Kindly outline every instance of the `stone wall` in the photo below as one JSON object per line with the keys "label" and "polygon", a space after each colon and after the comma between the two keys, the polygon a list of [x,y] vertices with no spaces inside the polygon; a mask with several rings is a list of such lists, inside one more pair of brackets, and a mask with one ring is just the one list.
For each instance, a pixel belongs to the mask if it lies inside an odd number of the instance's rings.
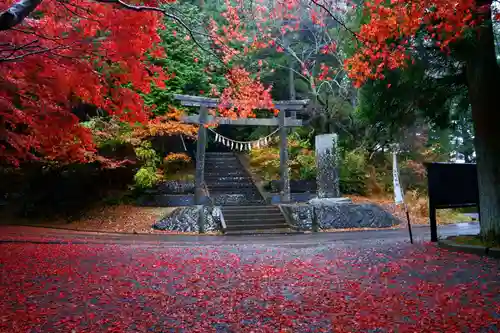
{"label": "stone wall", "polygon": [[160,183],[157,187],[157,192],[164,194],[194,194],[195,190],[195,183],[193,179],[192,181],[186,180],[168,180]]}
{"label": "stone wall", "polygon": [[[153,207],[171,207],[190,206],[195,205],[195,198],[193,194],[181,194],[177,195],[159,194],[145,194],[137,199],[136,204],[140,206]],[[203,204],[209,204],[210,202],[209,197],[205,196],[200,199]]]}
{"label": "stone wall", "polygon": [[[200,208],[196,206],[191,206],[189,207],[181,207],[177,208],[167,216],[164,217],[158,221],[153,225],[154,229],[170,231],[185,232],[199,232],[198,217],[199,219]],[[221,211],[219,207],[213,206],[204,206],[204,232],[215,232],[221,230]]]}
{"label": "stone wall", "polygon": [[364,204],[340,203],[338,204],[321,205],[305,204],[286,204],[281,206],[288,218],[288,220],[296,229],[305,231],[312,230],[313,220],[313,209],[316,216],[319,229],[325,230],[330,229],[372,228],[387,228],[398,225],[402,222],[379,206],[374,204]]}

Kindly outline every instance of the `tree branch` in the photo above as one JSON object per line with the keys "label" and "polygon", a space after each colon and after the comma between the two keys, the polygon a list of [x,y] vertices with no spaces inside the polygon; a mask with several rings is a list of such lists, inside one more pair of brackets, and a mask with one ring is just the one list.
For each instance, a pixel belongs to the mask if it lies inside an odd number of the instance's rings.
{"label": "tree branch", "polygon": [[0,14],[0,31],[7,30],[15,26],[23,21],[30,13],[34,11],[37,6],[43,1],[41,0],[20,0],[5,11]]}
{"label": "tree branch", "polygon": [[199,48],[211,54],[217,59],[223,63],[222,59],[216,54],[210,50],[207,49],[197,40],[196,35],[203,36],[209,38],[211,36],[203,32],[193,30],[178,16],[169,12],[163,8],[151,6],[133,5],[125,2],[121,0],[95,0],[100,3],[105,3],[116,4],[126,9],[137,11],[149,11],[158,12],[178,23],[181,26],[187,31],[191,38]]}
{"label": "tree branch", "polygon": [[365,44],[365,40],[358,34],[348,27],[347,26],[342,20],[335,16],[331,10],[317,0],[310,0],[310,1],[323,10],[336,22],[342,26],[345,30],[352,34],[355,38],[357,40]]}
{"label": "tree branch", "polygon": [[58,49],[62,49],[62,47],[60,46],[55,46],[57,47],[49,48],[42,48],[42,49],[30,52],[27,52],[21,55],[15,57],[11,55],[9,57],[1,58],[0,59],[0,63],[5,62],[12,62],[17,61],[31,55],[32,55],[51,52]]}

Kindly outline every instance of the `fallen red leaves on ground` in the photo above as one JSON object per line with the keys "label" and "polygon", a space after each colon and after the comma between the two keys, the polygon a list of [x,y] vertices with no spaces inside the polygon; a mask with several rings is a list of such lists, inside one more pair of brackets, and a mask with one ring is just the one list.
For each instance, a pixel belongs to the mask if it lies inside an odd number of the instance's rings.
{"label": "fallen red leaves on ground", "polygon": [[314,247],[298,249],[263,246],[187,247],[80,244],[24,244],[6,243],[0,245],[0,332],[91,332],[448,332],[493,332],[493,327],[500,324],[500,284],[499,261],[441,250],[430,244],[411,246],[407,244],[379,245],[375,247],[353,248]]}
{"label": "fallen red leaves on ground", "polygon": [[85,215],[70,221],[62,218],[45,220],[23,219],[12,217],[6,217],[0,216],[0,219],[4,218],[4,222],[13,225],[29,225],[83,231],[128,233],[151,234],[175,234],[176,232],[163,231],[153,229],[152,225],[161,218],[171,213],[174,208],[166,207],[144,207],[122,204],[120,205],[107,206],[90,209]]}

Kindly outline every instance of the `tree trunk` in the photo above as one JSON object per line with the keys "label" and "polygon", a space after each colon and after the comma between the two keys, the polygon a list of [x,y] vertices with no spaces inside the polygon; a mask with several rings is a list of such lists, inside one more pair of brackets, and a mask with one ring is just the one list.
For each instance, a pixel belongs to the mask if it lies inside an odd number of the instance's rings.
{"label": "tree trunk", "polygon": [[480,204],[480,215],[481,235],[486,238],[500,240],[500,115],[498,108],[498,94],[500,90],[500,70],[496,62],[493,31],[491,24],[480,28],[477,40],[466,61],[466,72],[475,133],[475,145],[477,157],[477,163]]}
{"label": "tree trunk", "polygon": [[290,60],[289,75],[289,99],[291,100],[295,100],[296,98],[295,79],[294,71],[292,65],[293,67],[293,60]]}
{"label": "tree trunk", "polygon": [[0,13],[0,31],[7,30],[12,28],[20,23],[32,12],[33,12],[42,1],[43,0],[20,0],[5,11]]}

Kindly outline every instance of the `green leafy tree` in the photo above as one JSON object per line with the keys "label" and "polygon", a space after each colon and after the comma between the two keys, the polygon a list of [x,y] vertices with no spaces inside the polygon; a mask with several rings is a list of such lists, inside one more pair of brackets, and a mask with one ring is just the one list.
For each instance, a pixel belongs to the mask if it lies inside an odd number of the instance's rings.
{"label": "green leafy tree", "polygon": [[[155,113],[162,115],[168,112],[169,106],[177,104],[172,95],[179,94],[209,96],[213,85],[220,90],[225,86],[224,70],[211,53],[206,51],[210,48],[209,41],[200,37],[195,42],[178,23],[165,19],[165,29],[160,32],[161,44],[165,49],[166,57],[162,59],[156,59],[155,63],[163,67],[169,77],[168,84],[165,88],[154,87],[151,93],[144,98],[149,105],[156,105]],[[182,13],[183,20],[191,29],[202,31],[206,17],[210,12],[200,10],[198,6],[188,3],[171,5],[178,11]]]}

